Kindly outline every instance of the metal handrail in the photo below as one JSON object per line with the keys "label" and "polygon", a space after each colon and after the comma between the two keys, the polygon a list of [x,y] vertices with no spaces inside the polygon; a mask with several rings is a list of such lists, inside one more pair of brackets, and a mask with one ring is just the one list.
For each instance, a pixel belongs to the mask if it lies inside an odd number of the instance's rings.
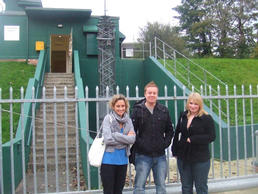
{"label": "metal handrail", "polygon": [[[226,83],[225,83],[204,68],[187,57],[183,54],[179,52],[175,49],[157,37],[153,37],[155,38],[151,41],[153,42],[151,50],[154,50],[154,55],[157,60],[162,60],[164,64],[165,69],[168,64],[170,68],[174,69],[174,71],[169,71],[177,78],[179,77],[188,83],[187,85],[189,86],[192,91],[196,90],[198,92],[202,94],[203,92],[201,88],[204,86],[205,94],[206,96],[207,94],[207,87],[211,84],[207,83],[207,76],[219,83],[216,85],[219,85],[225,88],[227,87]],[[206,79],[202,79],[200,76],[189,70],[189,65],[193,65],[199,69],[204,73]],[[178,54],[181,58],[186,59],[188,63],[189,63],[187,67],[184,64],[177,60],[177,56]],[[200,90],[190,79],[190,75],[196,80],[201,83],[200,84]],[[185,71],[186,71],[188,75],[186,78],[180,71],[176,70],[179,68],[178,67],[177,65]],[[212,87],[212,92],[216,94],[217,95],[219,95],[220,91],[214,90]],[[166,63],[167,58],[168,60],[173,60],[175,64]],[[217,109],[220,108],[213,102],[214,107]],[[223,111],[221,113],[225,118],[226,114],[224,111]],[[169,53],[172,49],[173,54]],[[226,103],[224,99],[222,100]]]}
{"label": "metal handrail", "polygon": [[[183,54],[179,52],[175,49],[163,41],[157,37],[153,38],[157,40],[158,40],[163,44],[174,51],[181,56],[186,59],[193,64],[199,68],[204,71],[219,82],[218,85],[221,85],[226,86],[226,83],[225,83],[211,73],[198,64],[193,61],[187,57]],[[168,56],[167,54],[166,56]]]}

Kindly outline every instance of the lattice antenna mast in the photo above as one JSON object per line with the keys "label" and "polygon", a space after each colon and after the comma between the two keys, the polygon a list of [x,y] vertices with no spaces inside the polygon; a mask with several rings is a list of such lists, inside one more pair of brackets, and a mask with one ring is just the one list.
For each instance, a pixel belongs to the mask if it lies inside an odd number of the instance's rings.
{"label": "lattice antenna mast", "polygon": [[98,58],[99,63],[98,66],[99,78],[100,92],[100,96],[106,96],[106,88],[108,85],[109,89],[109,95],[113,95],[115,90],[115,26],[111,19],[111,17],[107,16],[106,15],[106,0],[105,3],[104,8],[104,13],[105,15],[103,16],[99,19],[98,28],[98,33],[97,37],[98,43],[98,49],[99,53]]}
{"label": "lattice antenna mast", "polygon": [[106,0],[104,0],[104,16],[106,16],[106,10],[107,12],[106,5]]}

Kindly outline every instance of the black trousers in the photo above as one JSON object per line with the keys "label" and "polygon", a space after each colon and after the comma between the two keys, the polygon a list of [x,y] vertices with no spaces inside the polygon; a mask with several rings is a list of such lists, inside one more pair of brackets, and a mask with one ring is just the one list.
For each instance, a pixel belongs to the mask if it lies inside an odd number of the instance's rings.
{"label": "black trousers", "polygon": [[125,180],[127,171],[127,165],[116,165],[102,164],[101,167],[100,172],[103,188],[103,193],[106,194],[122,194],[122,191],[125,184]]}

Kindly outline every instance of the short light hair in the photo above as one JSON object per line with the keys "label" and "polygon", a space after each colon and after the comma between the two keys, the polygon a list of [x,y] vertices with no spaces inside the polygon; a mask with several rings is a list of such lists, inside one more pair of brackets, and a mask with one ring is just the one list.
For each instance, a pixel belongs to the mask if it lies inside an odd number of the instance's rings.
{"label": "short light hair", "polygon": [[152,87],[156,87],[158,90],[158,87],[154,81],[151,81],[145,85],[144,90],[144,95],[146,92],[147,88]]}
{"label": "short light hair", "polygon": [[203,100],[200,94],[196,92],[194,92],[190,94],[187,101],[186,108],[186,109],[188,112],[187,116],[191,115],[190,114],[190,112],[189,105],[191,100],[195,103],[199,105],[199,111],[197,115],[198,116],[202,116],[203,114],[207,114],[205,115],[209,114],[204,110],[203,106],[204,108]]}
{"label": "short light hair", "polygon": [[123,100],[125,103],[125,112],[127,112],[128,114],[129,108],[129,103],[125,96],[122,94],[117,94],[113,96],[109,102],[109,105],[111,109],[114,109],[115,105],[116,104],[118,100]]}

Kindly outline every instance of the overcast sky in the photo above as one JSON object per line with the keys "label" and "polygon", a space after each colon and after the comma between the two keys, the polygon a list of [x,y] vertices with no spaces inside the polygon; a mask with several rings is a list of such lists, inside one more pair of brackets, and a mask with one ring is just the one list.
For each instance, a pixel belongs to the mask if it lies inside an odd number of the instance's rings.
{"label": "overcast sky", "polygon": [[[125,42],[129,42],[136,41],[138,37],[139,32],[139,28],[146,26],[147,22],[159,22],[159,23],[175,25],[177,24],[177,20],[172,17],[178,14],[171,9],[175,7],[181,3],[181,0],[106,0],[106,14],[110,16],[116,16],[120,18],[119,23],[120,27],[120,31],[126,36]],[[43,7],[62,8],[89,9],[93,10],[92,11],[92,15],[104,15],[104,0],[42,0]],[[0,0],[0,5],[1,3],[2,0]]]}
{"label": "overcast sky", "polygon": [[[152,23],[156,21],[160,23],[173,25],[178,23],[173,17],[177,14],[171,8],[175,7],[180,4],[181,0],[106,0],[106,7],[107,11],[106,14],[110,16],[117,16],[120,18],[119,23],[120,27],[120,31],[126,36],[125,42],[131,42],[137,40],[139,31],[139,27],[145,27],[148,21]],[[41,0],[44,7],[67,8],[71,8],[92,9],[92,15],[104,15],[104,0]]]}

